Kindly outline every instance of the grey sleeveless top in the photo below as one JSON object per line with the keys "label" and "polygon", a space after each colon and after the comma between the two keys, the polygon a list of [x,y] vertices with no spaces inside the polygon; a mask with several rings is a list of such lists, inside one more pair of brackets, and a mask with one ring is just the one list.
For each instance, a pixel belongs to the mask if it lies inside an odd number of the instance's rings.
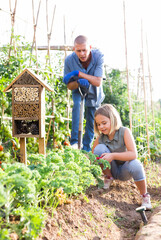
{"label": "grey sleeveless top", "polygon": [[[113,139],[111,140],[109,140],[108,136],[103,134],[101,134],[99,138],[99,142],[100,144],[104,144],[109,148],[110,152],[125,152],[126,150],[126,148],[124,140],[124,134],[126,127],[120,127],[119,130],[116,131]],[[124,162],[125,161],[114,160],[119,164],[123,164]]]}

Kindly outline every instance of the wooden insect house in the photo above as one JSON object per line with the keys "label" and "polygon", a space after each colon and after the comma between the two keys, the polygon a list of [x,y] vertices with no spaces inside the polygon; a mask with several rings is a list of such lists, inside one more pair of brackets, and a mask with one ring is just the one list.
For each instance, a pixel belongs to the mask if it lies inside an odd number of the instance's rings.
{"label": "wooden insect house", "polygon": [[27,68],[22,73],[18,75],[4,91],[5,92],[12,90],[12,131],[13,137],[20,138],[20,153],[22,162],[26,163],[26,138],[32,137],[39,138],[39,153],[45,154],[45,87],[49,91],[53,91],[44,81],[40,80],[40,77]]}

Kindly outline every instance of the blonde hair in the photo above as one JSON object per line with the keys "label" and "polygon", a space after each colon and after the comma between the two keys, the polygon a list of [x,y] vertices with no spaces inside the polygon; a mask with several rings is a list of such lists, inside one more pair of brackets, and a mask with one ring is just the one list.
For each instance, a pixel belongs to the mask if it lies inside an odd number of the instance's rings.
{"label": "blonde hair", "polygon": [[[94,116],[96,117],[98,115],[102,115],[110,119],[111,123],[111,127],[110,131],[109,135],[110,134],[114,131],[119,129],[122,125],[121,119],[119,114],[115,107],[113,105],[109,104],[105,104],[103,105],[97,109]],[[99,134],[100,134],[98,129],[96,121],[94,119],[94,128],[96,133]]]}

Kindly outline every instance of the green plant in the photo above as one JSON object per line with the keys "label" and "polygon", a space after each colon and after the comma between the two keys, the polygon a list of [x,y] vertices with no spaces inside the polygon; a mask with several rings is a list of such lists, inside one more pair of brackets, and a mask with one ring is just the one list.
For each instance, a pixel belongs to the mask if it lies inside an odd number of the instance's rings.
{"label": "green plant", "polygon": [[103,103],[109,103],[114,105],[118,111],[119,113],[124,126],[128,126],[129,124],[129,113],[128,98],[127,85],[125,81],[125,77],[124,73],[117,69],[113,69],[107,74],[106,72],[106,79],[103,83],[103,87],[105,95],[105,99],[104,99]]}

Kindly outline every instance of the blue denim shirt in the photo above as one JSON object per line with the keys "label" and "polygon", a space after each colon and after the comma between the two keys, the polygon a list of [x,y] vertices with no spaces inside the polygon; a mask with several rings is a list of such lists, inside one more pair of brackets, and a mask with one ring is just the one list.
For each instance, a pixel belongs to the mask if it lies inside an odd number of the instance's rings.
{"label": "blue denim shirt", "polygon": [[[103,77],[103,69],[104,57],[102,53],[97,49],[94,49],[90,51],[92,56],[91,61],[86,71],[85,67],[84,69],[78,58],[75,52],[74,52],[66,57],[65,61],[64,70],[64,76],[70,72],[75,71],[73,70],[78,70],[84,73],[94,76],[99,77]],[[85,105],[91,107],[97,107],[101,104],[104,99],[105,96],[104,95],[102,85],[98,87],[94,86],[90,84],[88,96],[87,94],[86,98]],[[79,94],[79,93],[78,89],[76,89],[72,91],[72,94]]]}

